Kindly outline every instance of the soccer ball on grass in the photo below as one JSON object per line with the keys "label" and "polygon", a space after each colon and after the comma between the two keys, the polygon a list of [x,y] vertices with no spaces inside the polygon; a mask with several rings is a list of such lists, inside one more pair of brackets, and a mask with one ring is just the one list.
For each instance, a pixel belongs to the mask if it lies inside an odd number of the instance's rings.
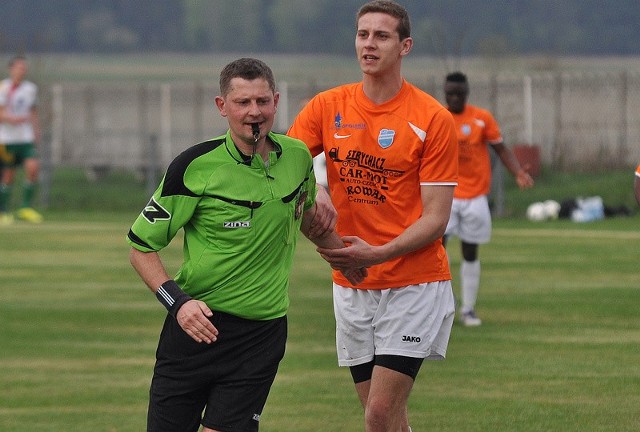
{"label": "soccer ball on grass", "polygon": [[547,219],[546,209],[544,203],[540,202],[536,202],[529,205],[527,209],[526,214],[528,220],[538,222],[543,221]]}
{"label": "soccer ball on grass", "polygon": [[543,202],[536,202],[531,204],[527,209],[526,215],[528,220],[537,222],[541,221],[545,221],[551,219],[557,219],[559,215],[560,209],[560,205],[557,201],[551,200],[547,200]]}

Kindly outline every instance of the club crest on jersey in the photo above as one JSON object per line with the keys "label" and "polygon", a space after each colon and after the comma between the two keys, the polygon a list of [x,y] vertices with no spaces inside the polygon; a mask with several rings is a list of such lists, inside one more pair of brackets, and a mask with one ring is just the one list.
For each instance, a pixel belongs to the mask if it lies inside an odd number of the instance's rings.
{"label": "club crest on jersey", "polygon": [[393,130],[387,129],[383,129],[379,131],[378,139],[378,143],[381,147],[385,149],[391,146],[393,143],[395,135],[395,131]]}
{"label": "club crest on jersey", "polygon": [[342,127],[342,118],[339,112],[338,112],[334,118],[334,125],[336,129],[338,129]]}
{"label": "club crest on jersey", "polygon": [[343,117],[339,111],[334,117],[334,128],[337,130],[347,130],[351,129],[356,130],[366,130],[366,124],[364,123],[345,122]]}
{"label": "club crest on jersey", "polygon": [[466,136],[470,135],[471,133],[471,126],[468,124],[463,124],[461,127],[462,134]]}

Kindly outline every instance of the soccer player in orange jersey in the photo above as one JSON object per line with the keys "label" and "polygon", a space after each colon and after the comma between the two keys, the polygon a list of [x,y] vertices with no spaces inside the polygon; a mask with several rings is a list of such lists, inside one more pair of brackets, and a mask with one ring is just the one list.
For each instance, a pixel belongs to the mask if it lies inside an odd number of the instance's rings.
{"label": "soccer player in orange jersey", "polygon": [[490,112],[467,103],[469,88],[467,77],[462,72],[455,72],[447,75],[444,88],[447,105],[454,118],[458,142],[459,166],[458,186],[455,191],[451,215],[445,236],[456,235],[461,239],[462,259],[460,268],[461,282],[461,295],[460,318],[465,326],[478,326],[482,321],[476,316],[475,308],[480,282],[480,263],[478,257],[478,245],[488,243],[491,235],[491,216],[487,196],[490,192],[491,178],[491,165],[488,147],[495,151],[502,163],[515,178],[519,187],[523,189],[532,187],[534,183],[533,179],[520,165],[513,153],[504,144],[498,124]]}
{"label": "soccer player in orange jersey", "polygon": [[635,171],[634,190],[636,200],[640,206],[640,166],[639,164]]}
{"label": "soccer player in orange jersey", "polygon": [[363,5],[357,13],[355,47],[363,81],[337,87],[318,94],[301,110],[288,133],[305,142],[314,156],[324,151],[327,162],[327,173],[330,195],[338,214],[336,229],[348,246],[340,254],[324,248],[318,251],[333,267],[368,268],[367,278],[356,288],[337,272],[333,272],[334,307],[339,365],[349,367],[364,411],[366,432],[408,432],[407,403],[416,376],[424,359],[442,359],[445,355],[455,310],[448,260],[441,239],[445,231],[457,178],[457,144],[451,114],[439,102],[402,78],[401,61],[410,52],[413,44],[407,10],[390,0],[376,0]]}

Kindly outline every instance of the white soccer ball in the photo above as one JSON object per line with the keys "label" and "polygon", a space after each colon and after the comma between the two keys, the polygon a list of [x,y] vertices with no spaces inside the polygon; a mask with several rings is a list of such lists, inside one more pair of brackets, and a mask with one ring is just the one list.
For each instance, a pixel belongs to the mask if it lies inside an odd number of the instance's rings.
{"label": "white soccer ball", "polygon": [[543,203],[545,211],[545,214],[548,219],[554,219],[552,220],[558,219],[559,214],[561,206],[557,201],[553,200],[547,200],[543,202]]}
{"label": "white soccer ball", "polygon": [[537,221],[535,222],[543,221],[547,219],[546,209],[544,203],[540,202],[535,202],[530,205],[527,209],[526,214],[527,218],[531,221]]}

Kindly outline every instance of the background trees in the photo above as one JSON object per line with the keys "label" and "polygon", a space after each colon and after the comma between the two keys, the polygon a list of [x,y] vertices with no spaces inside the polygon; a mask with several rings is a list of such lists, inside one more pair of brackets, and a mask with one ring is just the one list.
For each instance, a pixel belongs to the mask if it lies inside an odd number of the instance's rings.
{"label": "background trees", "polygon": [[[145,51],[289,52],[351,54],[355,12],[362,0],[101,0],[3,0],[0,31],[0,52],[94,52],[111,53]],[[636,31],[640,16],[637,0],[619,0],[612,2],[597,0],[483,0],[403,0],[412,15],[413,35],[418,42],[414,49],[420,54],[441,55],[445,52],[458,55],[511,54],[585,55],[640,55],[640,32]]]}

